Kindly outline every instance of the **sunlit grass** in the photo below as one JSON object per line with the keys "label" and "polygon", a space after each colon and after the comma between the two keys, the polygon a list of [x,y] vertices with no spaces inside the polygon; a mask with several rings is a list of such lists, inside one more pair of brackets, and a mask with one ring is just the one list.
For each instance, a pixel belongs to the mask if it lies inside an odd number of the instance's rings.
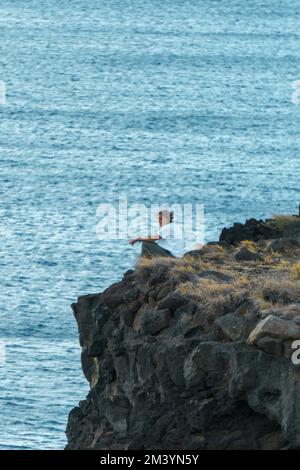
{"label": "sunlit grass", "polygon": [[279,215],[274,214],[276,215],[273,215],[272,221],[275,225],[276,228],[280,231],[284,231],[288,226],[299,223],[299,218],[295,217],[296,216],[277,214]]}
{"label": "sunlit grass", "polygon": [[300,261],[296,263],[291,267],[291,269],[293,278],[297,280],[300,280]]}

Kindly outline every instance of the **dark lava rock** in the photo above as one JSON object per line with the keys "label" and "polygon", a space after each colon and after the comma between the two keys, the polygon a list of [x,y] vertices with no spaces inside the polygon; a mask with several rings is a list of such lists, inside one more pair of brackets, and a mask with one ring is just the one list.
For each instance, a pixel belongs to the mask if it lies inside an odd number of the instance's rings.
{"label": "dark lava rock", "polygon": [[240,251],[235,255],[235,259],[238,261],[262,261],[263,259],[263,257],[258,253],[253,252],[251,251],[246,247],[242,247]]}
{"label": "dark lava rock", "polygon": [[159,309],[168,309],[172,312],[186,303],[186,299],[181,295],[178,293],[174,292],[163,299],[158,302],[157,307]]}
{"label": "dark lava rock", "polygon": [[147,311],[143,312],[143,314],[140,320],[140,327],[139,331],[143,334],[148,335],[154,335],[158,333],[167,327],[169,323],[171,317],[170,313],[168,309],[159,309],[161,310]]}
{"label": "dark lava rock", "polygon": [[[183,290],[177,291],[167,263],[140,278],[140,274],[130,271],[125,274],[121,282],[115,283],[101,294],[93,294],[79,297],[72,307],[77,322],[82,353],[82,370],[90,385],[90,390],[86,398],[70,412],[67,427],[68,449],[120,450],[135,449],[151,450],[202,449],[300,449],[300,367],[291,361],[293,340],[299,339],[300,329],[296,314],[286,318],[280,310],[282,305],[291,301],[286,296],[271,314],[266,314],[252,295],[241,294],[231,276],[214,269],[203,270],[199,259],[199,275],[196,282],[192,280]],[[224,229],[221,236],[223,243],[234,244],[246,239],[255,241],[278,238],[278,228],[270,223],[252,219],[243,224],[237,224],[230,229]],[[204,293],[198,287],[205,278],[212,279],[227,293],[228,301],[217,291],[216,298],[210,302],[213,290]],[[274,251],[298,249],[297,243],[277,240],[272,242]],[[242,248],[236,258],[243,261],[257,261],[261,255]],[[235,264],[234,279],[246,270],[256,276],[256,265]],[[269,287],[264,290],[264,300],[275,301],[278,294]],[[281,239],[298,237],[279,233]]]}
{"label": "dark lava rock", "polygon": [[274,239],[280,237],[281,233],[278,229],[268,225],[263,221],[252,218],[246,221],[245,224],[235,223],[232,227],[223,229],[220,236],[220,241],[225,242],[229,244],[236,244],[244,240],[248,240],[257,241],[263,239]]}
{"label": "dark lava rock", "polygon": [[269,247],[269,250],[274,252],[283,253],[300,248],[300,241],[296,239],[284,238],[283,238],[272,241]]}
{"label": "dark lava rock", "polygon": [[[199,312],[195,303],[182,304],[183,299],[173,293],[158,302],[149,310],[145,304],[134,316],[129,314],[138,300],[135,291],[132,296],[127,294],[130,282],[134,290],[134,281],[131,274],[103,294],[80,297],[73,308],[78,324],[82,346],[82,367],[85,375],[90,384],[90,391],[86,399],[70,413],[67,427],[68,449],[253,449],[300,448],[300,409],[296,404],[300,402],[300,369],[292,364],[290,357],[285,357],[281,348],[281,338],[273,338],[272,320],[262,320],[258,326],[257,305],[253,300],[247,300],[233,312],[221,315],[213,326],[205,321],[199,324]],[[281,329],[283,340],[290,336],[286,334],[286,322],[290,333],[299,327],[290,320],[285,320]],[[212,333],[217,324],[222,334],[217,336]],[[246,339],[249,333],[251,346]],[[169,307],[161,309],[162,304]]]}
{"label": "dark lava rock", "polygon": [[253,218],[248,220],[243,224],[239,223],[235,223],[232,227],[223,229],[220,236],[219,241],[232,245],[234,245],[244,240],[251,240],[259,243],[262,240],[267,240],[283,238],[293,238],[300,239],[300,216],[291,216],[287,222],[282,224],[276,222],[276,219],[257,220]]}
{"label": "dark lava rock", "polygon": [[257,341],[257,347],[268,353],[279,357],[282,356],[283,346],[282,342],[280,340],[270,337],[266,336],[264,337],[263,337]]}

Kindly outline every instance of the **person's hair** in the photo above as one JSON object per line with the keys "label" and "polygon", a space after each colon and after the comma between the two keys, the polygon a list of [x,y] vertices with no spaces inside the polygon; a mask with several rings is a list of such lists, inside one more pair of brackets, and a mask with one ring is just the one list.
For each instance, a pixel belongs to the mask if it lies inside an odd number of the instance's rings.
{"label": "person's hair", "polygon": [[169,222],[172,223],[174,219],[174,213],[175,212],[166,210],[162,210],[160,211],[159,212],[159,216],[162,216],[169,217]]}

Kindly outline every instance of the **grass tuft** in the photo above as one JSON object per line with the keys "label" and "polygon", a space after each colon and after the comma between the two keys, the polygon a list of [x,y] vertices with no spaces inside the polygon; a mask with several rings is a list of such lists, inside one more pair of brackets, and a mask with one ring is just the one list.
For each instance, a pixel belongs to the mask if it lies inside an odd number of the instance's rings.
{"label": "grass tuft", "polygon": [[299,222],[299,219],[294,216],[290,215],[284,215],[281,214],[277,215],[273,215],[272,220],[275,225],[276,228],[280,231],[284,231],[288,226],[296,224]]}
{"label": "grass tuft", "polygon": [[292,277],[297,280],[300,280],[300,261],[296,263],[292,266],[291,270],[292,272]]}

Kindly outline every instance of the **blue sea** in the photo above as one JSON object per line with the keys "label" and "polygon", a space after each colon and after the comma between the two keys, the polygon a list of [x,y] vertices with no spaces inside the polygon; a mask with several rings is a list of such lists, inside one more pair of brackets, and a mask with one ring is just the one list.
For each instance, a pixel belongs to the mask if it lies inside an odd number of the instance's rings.
{"label": "blue sea", "polygon": [[6,84],[6,105],[0,105],[0,229],[1,243],[0,272],[0,339],[6,347],[6,362],[0,366],[0,449],[61,449],[66,445],[65,430],[68,412],[87,394],[88,387],[81,370],[77,330],[70,306],[77,296],[100,291],[116,280],[134,264],[136,253],[125,241],[100,241],[96,235],[97,207],[102,203],[116,203],[120,194],[126,194],[129,203],[204,203],[206,240],[216,239],[222,227],[252,217],[263,218],[279,213],[294,213],[298,210],[300,165],[300,104],[292,97],[294,81],[300,80],[300,5],[298,0],[171,0],[2,0],[0,6],[0,80]]}

